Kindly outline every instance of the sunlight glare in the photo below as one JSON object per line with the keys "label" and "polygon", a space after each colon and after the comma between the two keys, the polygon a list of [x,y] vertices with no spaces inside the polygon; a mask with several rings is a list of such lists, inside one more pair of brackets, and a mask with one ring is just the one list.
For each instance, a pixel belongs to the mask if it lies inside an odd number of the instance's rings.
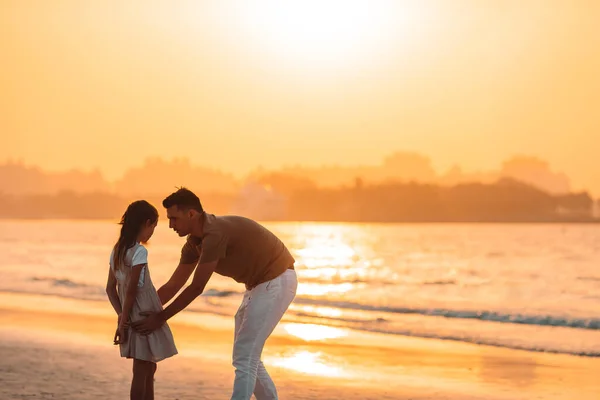
{"label": "sunlight glare", "polygon": [[296,250],[301,263],[310,268],[335,266],[345,266],[353,264],[353,258],[356,253],[350,246],[340,241],[326,240],[320,237],[309,241],[304,248]]}
{"label": "sunlight glare", "polygon": [[341,329],[322,325],[312,324],[288,323],[284,325],[284,329],[290,334],[307,341],[311,341],[338,338],[348,336],[348,331]]}
{"label": "sunlight glare", "polygon": [[411,7],[398,8],[398,2],[391,1],[337,0],[324,1],[306,0],[304,1],[263,1],[257,2],[240,10],[245,28],[254,41],[267,49],[271,53],[290,62],[294,66],[325,68],[351,64],[355,66],[360,60],[370,62],[372,57],[378,53],[382,54],[393,47],[399,35],[399,29],[415,23]]}
{"label": "sunlight glare", "polygon": [[341,368],[328,365],[323,362],[322,352],[300,351],[291,356],[287,357],[276,358],[272,360],[271,364],[278,366],[304,373],[308,374],[334,377],[341,376],[342,372]]}
{"label": "sunlight glare", "polygon": [[353,289],[355,285],[351,283],[331,284],[305,283],[301,283],[298,285],[297,294],[300,295],[308,295],[321,296],[334,293],[345,293]]}

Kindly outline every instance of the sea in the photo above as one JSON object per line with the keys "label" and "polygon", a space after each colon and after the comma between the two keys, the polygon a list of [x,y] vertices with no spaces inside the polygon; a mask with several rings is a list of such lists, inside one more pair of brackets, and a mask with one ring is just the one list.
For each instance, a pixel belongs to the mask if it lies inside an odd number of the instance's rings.
{"label": "sea", "polygon": [[[600,357],[600,225],[590,224],[381,224],[282,222],[262,222],[265,226],[280,237],[295,257],[299,283],[297,296],[285,316],[286,321],[394,335],[440,339],[540,352],[562,353],[588,357]],[[105,292],[110,252],[120,230],[115,221],[61,220],[2,220],[0,226],[0,292],[50,296],[88,301],[108,301]],[[166,282],[177,265],[184,240],[161,221],[147,246],[149,253],[149,271],[157,288]],[[246,288],[231,279],[214,274],[204,293],[183,312],[234,316]]]}

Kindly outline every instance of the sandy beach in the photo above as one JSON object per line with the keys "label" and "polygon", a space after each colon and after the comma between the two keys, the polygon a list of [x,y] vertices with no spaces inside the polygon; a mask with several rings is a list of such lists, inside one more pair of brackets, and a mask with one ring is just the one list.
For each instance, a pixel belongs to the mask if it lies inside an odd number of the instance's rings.
{"label": "sandy beach", "polygon": [[[600,359],[520,351],[448,341],[388,336],[320,326],[282,322],[267,344],[263,357],[278,387],[281,399],[591,399],[597,399],[600,389],[597,379],[600,369]],[[48,296],[26,296],[15,294],[1,294],[0,302],[0,399],[72,399],[85,400],[128,397],[131,361],[121,359],[111,342],[115,321],[106,305],[100,302],[73,300]],[[233,371],[230,362],[232,318],[198,313],[184,313],[170,322],[180,354],[159,364],[156,380],[156,399],[229,399]]]}

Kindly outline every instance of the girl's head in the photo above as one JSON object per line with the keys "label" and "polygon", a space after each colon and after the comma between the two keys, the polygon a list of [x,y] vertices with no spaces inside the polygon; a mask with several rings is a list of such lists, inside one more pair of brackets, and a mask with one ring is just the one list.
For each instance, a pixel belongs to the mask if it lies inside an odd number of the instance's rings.
{"label": "girl's head", "polygon": [[153,234],[158,220],[158,213],[155,207],[143,199],[130,204],[120,220],[121,229],[119,238],[114,248],[114,265],[116,269],[122,261],[126,251],[138,242],[145,242],[149,240]]}

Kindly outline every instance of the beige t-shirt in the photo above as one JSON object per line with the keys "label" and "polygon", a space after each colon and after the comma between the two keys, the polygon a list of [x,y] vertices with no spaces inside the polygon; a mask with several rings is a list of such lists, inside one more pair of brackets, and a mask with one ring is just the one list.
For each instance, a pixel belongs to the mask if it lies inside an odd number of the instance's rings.
{"label": "beige t-shirt", "polygon": [[190,235],[182,248],[180,262],[187,264],[200,262],[200,264],[218,261],[215,272],[221,275],[230,277],[250,288],[279,276],[294,264],[295,260],[281,240],[267,229],[258,223],[248,218],[237,216],[217,216],[205,213],[204,215],[203,238],[198,238]]}

